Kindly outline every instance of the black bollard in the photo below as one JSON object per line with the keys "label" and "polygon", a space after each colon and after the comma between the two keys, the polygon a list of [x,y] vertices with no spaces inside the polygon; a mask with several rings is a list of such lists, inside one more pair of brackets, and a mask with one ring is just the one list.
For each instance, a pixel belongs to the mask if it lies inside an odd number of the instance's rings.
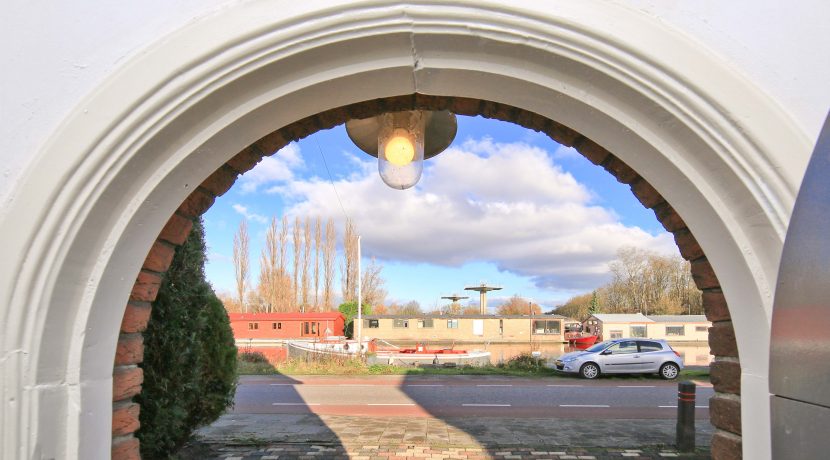
{"label": "black bollard", "polygon": [[695,449],[695,402],[696,384],[689,381],[678,383],[678,409],[676,435],[676,446],[679,452],[693,452]]}

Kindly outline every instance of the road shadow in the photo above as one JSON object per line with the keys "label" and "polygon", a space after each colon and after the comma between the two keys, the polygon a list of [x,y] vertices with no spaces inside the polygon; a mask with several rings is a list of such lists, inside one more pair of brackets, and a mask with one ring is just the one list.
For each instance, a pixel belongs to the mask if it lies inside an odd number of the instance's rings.
{"label": "road shadow", "polygon": [[[530,456],[532,452],[545,452],[549,455],[568,453],[590,453],[585,448],[640,449],[644,447],[653,449],[672,448],[676,441],[676,418],[656,417],[641,410],[564,407],[552,403],[551,399],[562,397],[564,402],[572,402],[574,387],[585,385],[586,380],[566,375],[552,377],[468,376],[424,376],[413,370],[402,379],[400,390],[426,414],[422,420],[412,418],[399,422],[405,426],[408,437],[403,442],[422,442],[430,445],[479,448],[495,459],[499,455]],[[584,389],[589,393],[601,392],[603,387],[663,385],[663,381],[655,377],[632,375],[599,382],[601,386],[595,387],[592,381]],[[707,450],[714,432],[706,410],[701,409],[696,416],[696,445]],[[436,391],[453,397],[436,404]],[[567,388],[570,394],[566,399],[559,393]],[[666,390],[673,394],[677,386]],[[674,414],[677,410],[664,409]]]}
{"label": "road shadow", "polygon": [[303,455],[316,455],[320,458],[346,457],[346,449],[337,433],[330,429],[327,422],[314,412],[314,404],[306,401],[297,389],[303,385],[303,381],[281,373],[269,362],[258,361],[245,365],[248,372],[252,370],[263,375],[240,375],[234,400],[234,405],[214,422],[197,430],[192,439],[176,454],[176,458],[182,460],[200,460],[233,457],[259,458],[264,457],[295,457]]}

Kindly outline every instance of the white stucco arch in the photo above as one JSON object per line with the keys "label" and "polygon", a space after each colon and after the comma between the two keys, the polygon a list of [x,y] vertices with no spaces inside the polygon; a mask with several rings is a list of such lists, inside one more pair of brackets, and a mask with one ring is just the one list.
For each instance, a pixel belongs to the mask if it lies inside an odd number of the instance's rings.
{"label": "white stucco arch", "polygon": [[583,133],[628,163],[661,192],[686,221],[713,264],[731,308],[741,355],[744,453],[747,458],[769,458],[768,349],[772,296],[786,226],[811,147],[805,135],[764,93],[700,45],[654,19],[618,5],[599,2],[552,2],[539,12],[535,3],[470,2],[455,5],[425,1],[399,5],[356,2],[337,7],[311,1],[279,9],[267,3],[241,3],[183,28],[121,67],[68,117],[19,180],[0,227],[5,261],[0,267],[0,285],[9,306],[3,326],[3,369],[2,452],[5,458],[106,458],[110,450],[112,363],[121,317],[135,276],[160,228],[191,190],[232,155],[261,136],[298,119],[345,104],[414,92],[490,99],[538,113]]}

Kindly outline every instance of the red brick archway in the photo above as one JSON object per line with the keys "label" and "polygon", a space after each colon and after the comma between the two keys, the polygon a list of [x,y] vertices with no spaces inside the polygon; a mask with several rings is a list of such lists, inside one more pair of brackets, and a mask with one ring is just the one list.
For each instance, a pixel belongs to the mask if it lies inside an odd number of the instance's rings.
{"label": "red brick archway", "polygon": [[709,337],[710,349],[715,358],[711,366],[711,378],[716,394],[709,402],[711,422],[716,429],[711,446],[713,458],[741,458],[740,379],[741,371],[736,340],[728,307],[713,269],[699,245],[683,220],[662,195],[635,171],[607,150],[574,130],[537,114],[503,104],[475,99],[415,94],[367,101],[326,111],[290,124],[256,141],[234,156],[212,174],[183,202],[164,227],[143,264],[132,290],[121,326],[113,373],[113,459],[139,459],[139,443],[134,434],[139,428],[139,405],[131,399],[141,392],[142,371],[137,365],[143,361],[143,336],[162,276],[171,263],[176,246],[183,243],[190,231],[194,220],[209,209],[216,199],[229,190],[239,176],[251,169],[265,156],[272,154],[290,142],[301,139],[318,131],[331,128],[353,118],[365,118],[385,112],[416,109],[449,110],[459,115],[480,116],[514,123],[529,129],[544,133],[559,144],[573,147],[593,163],[604,168],[620,182],[629,185],[636,198],[647,208],[652,210],[665,229],[673,234],[682,256],[691,262],[692,274],[696,284],[703,292],[703,303],[707,318],[713,323]]}

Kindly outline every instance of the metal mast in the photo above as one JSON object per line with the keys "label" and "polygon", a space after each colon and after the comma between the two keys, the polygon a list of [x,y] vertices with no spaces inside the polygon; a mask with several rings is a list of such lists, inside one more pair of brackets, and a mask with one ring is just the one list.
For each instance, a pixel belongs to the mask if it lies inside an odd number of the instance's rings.
{"label": "metal mast", "polygon": [[473,286],[465,287],[465,290],[479,291],[480,295],[480,314],[487,314],[487,298],[486,293],[489,291],[500,290],[503,288],[499,286],[489,286],[485,283],[481,283],[481,284],[477,286]]}

